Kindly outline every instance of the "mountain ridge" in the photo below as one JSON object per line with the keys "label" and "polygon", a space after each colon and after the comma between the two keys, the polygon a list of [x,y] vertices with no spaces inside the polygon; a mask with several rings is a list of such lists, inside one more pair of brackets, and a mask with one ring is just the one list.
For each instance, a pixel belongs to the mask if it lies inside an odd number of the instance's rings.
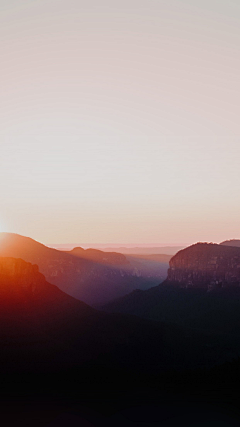
{"label": "mountain ridge", "polygon": [[[170,260],[167,280],[157,286],[147,290],[138,290],[104,305],[102,309],[108,311],[135,315],[154,320],[170,322],[184,327],[207,331],[216,334],[224,334],[228,333],[234,342],[235,337],[239,336],[240,322],[240,248],[224,246],[211,243],[198,243],[180,251]],[[222,336],[223,343],[226,339]]]}
{"label": "mountain ridge", "polygon": [[[40,272],[44,274],[48,282],[56,285],[62,290],[72,296],[92,305],[102,304],[116,297],[127,294],[132,290],[140,287],[145,289],[152,286],[156,282],[156,278],[147,277],[144,272],[142,273],[137,271],[134,266],[131,267],[124,255],[116,256],[125,262],[121,264],[107,264],[95,261],[71,254],[71,253],[50,248],[28,237],[21,236],[13,233],[0,233],[0,256],[6,256],[10,257],[21,258],[28,262],[38,265]],[[164,274],[167,269],[163,265]],[[111,256],[111,262],[113,262],[113,256]]]}
{"label": "mountain ridge", "polygon": [[[36,266],[19,259],[0,257],[0,273],[1,287],[6,289],[0,299],[0,375],[49,372],[61,372],[66,369],[79,369],[83,375],[87,365],[94,376],[100,368],[99,376],[112,371],[116,373],[120,370],[125,376],[129,369],[136,373],[142,371],[150,374],[156,372],[160,373],[175,367],[180,370],[192,363],[196,366],[203,363],[202,355],[199,359],[195,349],[190,347],[190,355],[181,350],[185,345],[189,346],[189,340],[185,336],[183,332],[174,327],[136,317],[119,314],[111,314],[100,312],[73,298],[47,282]],[[210,364],[214,364],[214,359],[209,360]]]}
{"label": "mountain ridge", "polygon": [[168,280],[171,282],[183,287],[202,287],[210,290],[215,287],[238,286],[240,285],[240,247],[227,246],[210,243],[202,243],[200,242],[180,251],[169,260]]}
{"label": "mountain ridge", "polygon": [[220,245],[227,246],[240,247],[240,240],[238,239],[229,239],[231,240],[227,240],[220,243]]}

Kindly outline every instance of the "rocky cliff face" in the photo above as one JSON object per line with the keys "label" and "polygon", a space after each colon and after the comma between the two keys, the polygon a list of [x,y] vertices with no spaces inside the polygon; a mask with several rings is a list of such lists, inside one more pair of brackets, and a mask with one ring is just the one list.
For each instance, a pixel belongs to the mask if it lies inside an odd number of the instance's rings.
{"label": "rocky cliff face", "polygon": [[168,271],[168,281],[179,284],[182,287],[200,287],[208,289],[231,286],[231,285],[240,286],[240,248],[236,247],[221,246],[216,244],[198,243],[178,252],[170,261],[170,267]]}
{"label": "rocky cliff face", "polygon": [[[121,254],[107,254],[101,251],[77,249],[74,253],[60,251],[47,247],[32,239],[12,233],[0,233],[0,257],[5,257],[20,258],[24,261],[39,265],[39,270],[45,277],[47,282],[54,284],[60,289],[73,297],[92,305],[100,305],[121,296],[125,295],[135,289],[145,289],[155,286],[163,280],[167,274],[167,265],[162,266],[159,262],[156,275],[151,265],[145,266],[146,261],[132,259],[132,261]],[[80,256],[82,251],[84,256]]]}
{"label": "rocky cliff face", "polygon": [[8,293],[12,291],[19,293],[23,291],[28,291],[32,293],[38,292],[43,289],[46,282],[44,276],[40,273],[37,265],[33,265],[30,263],[26,262],[21,259],[17,259],[8,257],[0,257],[0,289],[1,293]]}
{"label": "rocky cliff face", "polygon": [[81,301],[76,300],[59,289],[58,287],[47,282],[44,275],[40,273],[38,265],[35,265],[18,258],[6,257],[0,257],[0,338],[4,326],[7,322],[5,317],[6,311],[8,314],[8,319],[17,315],[21,312],[26,317],[30,312],[33,326],[33,318],[38,321],[42,317],[44,311],[44,316],[47,321],[51,318],[55,319],[62,318],[76,312],[81,316],[92,314],[94,310]]}

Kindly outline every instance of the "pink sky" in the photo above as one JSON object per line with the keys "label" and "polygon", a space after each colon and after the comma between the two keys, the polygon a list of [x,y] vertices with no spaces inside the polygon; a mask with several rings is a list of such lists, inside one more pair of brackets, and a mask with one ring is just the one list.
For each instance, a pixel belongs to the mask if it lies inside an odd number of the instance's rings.
{"label": "pink sky", "polygon": [[240,237],[239,224],[240,201],[239,196],[240,123],[239,119],[240,103],[240,3],[236,1],[144,0],[101,1],[61,0],[5,0],[0,3],[1,96],[0,159],[0,231],[10,231],[29,236],[45,243],[97,242],[142,244],[208,241],[219,242],[226,239]]}

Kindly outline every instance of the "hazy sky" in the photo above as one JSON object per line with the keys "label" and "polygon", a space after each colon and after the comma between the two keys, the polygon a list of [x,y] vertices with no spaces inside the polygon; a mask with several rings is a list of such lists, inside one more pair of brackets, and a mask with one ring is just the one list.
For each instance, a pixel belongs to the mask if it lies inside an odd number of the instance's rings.
{"label": "hazy sky", "polygon": [[45,243],[91,242],[128,243],[191,243],[197,241],[217,241],[240,236],[240,118],[240,0],[0,0],[0,51],[1,57],[0,80],[1,89],[0,106],[0,230],[15,232],[32,237]]}

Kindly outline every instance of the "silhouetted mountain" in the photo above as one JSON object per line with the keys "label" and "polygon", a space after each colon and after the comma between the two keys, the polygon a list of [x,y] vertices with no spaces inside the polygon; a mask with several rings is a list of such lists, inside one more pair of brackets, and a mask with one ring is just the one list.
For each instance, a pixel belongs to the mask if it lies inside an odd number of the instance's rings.
{"label": "silhouetted mountain", "polygon": [[80,247],[76,247],[70,251],[65,251],[68,253],[75,256],[93,261],[101,264],[118,266],[120,265],[124,265],[129,263],[124,255],[119,253],[113,252],[104,252],[100,250],[94,249],[86,249],[86,250]]}
{"label": "silhouetted mountain", "polygon": [[[240,288],[229,288],[219,289],[208,292],[204,289],[198,288],[181,288],[176,285],[166,281],[165,283],[145,291],[137,290],[102,307],[105,311],[136,315],[143,318],[175,324],[185,328],[204,331],[210,334],[219,334],[219,336],[223,333],[238,337],[238,348],[240,343]],[[217,338],[213,340],[217,343]]]}
{"label": "silhouetted mountain", "polygon": [[[231,344],[226,348],[226,343],[216,339],[211,333],[203,335],[190,330],[119,314],[104,314],[71,297],[47,282],[36,266],[19,259],[7,258],[0,258],[0,334],[1,422],[5,426],[23,425],[27,426],[94,425],[102,426],[123,425],[132,425],[141,421],[147,425],[168,420],[172,411],[177,411],[172,420],[178,422],[170,425],[185,425],[193,419],[188,410],[194,411],[188,398],[183,395],[187,391],[202,400],[198,410],[203,414],[206,409],[202,402],[203,395],[207,405],[208,396],[214,396],[215,401],[221,399],[221,404],[230,396],[224,393],[239,383],[239,361],[207,370],[203,367],[211,367],[233,357]],[[202,419],[209,421],[209,414],[206,412]],[[154,289],[145,292],[135,292],[145,295],[154,291]],[[177,291],[190,292],[186,288]]]}
{"label": "silhouetted mountain", "polygon": [[[115,298],[126,294],[137,288],[146,289],[156,284],[156,278],[147,277],[135,268],[135,266],[131,266],[124,256],[120,254],[107,255],[107,259],[103,262],[105,255],[99,251],[88,250],[83,252],[84,257],[80,257],[81,249],[74,251],[74,254],[56,250],[45,246],[29,238],[10,233],[0,233],[0,256],[20,258],[26,261],[38,265],[40,272],[44,274],[48,282],[56,285],[62,290],[72,296],[92,305],[102,304]],[[160,280],[161,272],[158,278],[158,284]],[[117,264],[113,264],[115,258]]]}
{"label": "silhouetted mountain", "polygon": [[[0,258],[0,334],[1,340],[0,365],[1,369],[17,372],[22,369],[28,371],[45,371],[73,367],[80,367],[84,362],[94,360],[106,353],[106,362],[110,353],[119,346],[127,344],[131,338],[141,341],[140,334],[141,325],[149,331],[148,324],[139,322],[139,319],[126,319],[121,316],[110,316],[100,313],[83,303],[71,297],[60,290],[55,286],[47,283],[43,275],[38,270],[38,266],[27,263],[21,259],[7,258]],[[159,339],[162,333],[158,327],[153,334],[160,332]]]}
{"label": "silhouetted mountain", "polygon": [[225,246],[240,247],[240,240],[238,239],[232,239],[230,240],[224,241],[219,244]]}
{"label": "silhouetted mountain", "polygon": [[184,332],[177,328],[137,318],[115,314],[108,314],[99,312],[64,293],[55,286],[47,283],[43,275],[39,273],[38,267],[20,259],[6,258],[0,258],[0,376],[10,375],[63,372],[67,370],[76,369],[83,375],[91,375],[100,377],[121,371],[123,375],[158,374],[174,369],[183,369],[187,367],[210,366],[215,364],[213,352],[207,348],[205,337],[199,336],[186,336]]}
{"label": "silhouetted mountain", "polygon": [[182,287],[200,287],[208,289],[211,289],[215,287],[224,287],[234,285],[240,286],[240,248],[220,245],[209,243],[198,243],[178,252],[169,262],[170,267],[168,273],[168,280]]}
{"label": "silhouetted mountain", "polygon": [[121,245],[117,245],[95,244],[89,244],[85,243],[79,244],[66,244],[52,244],[48,245],[48,247],[66,251],[70,251],[77,247],[89,248],[89,246],[97,250],[110,253],[114,252],[119,253],[126,255],[141,255],[162,254],[173,255],[186,246],[145,246],[147,245],[133,246],[129,245],[127,246]]}
{"label": "silhouetted mountain", "polygon": [[[125,255],[114,252],[105,252],[98,250],[92,249],[74,248],[73,250],[67,253],[105,265],[111,266],[120,271],[120,275],[125,274],[132,278],[136,277],[140,279],[139,287],[142,289],[147,289],[160,283],[167,278],[168,264],[165,259],[169,260],[172,257],[168,255],[159,255],[151,256],[147,255],[137,256]],[[129,287],[132,287],[131,283]]]}
{"label": "silhouetted mountain", "polygon": [[[107,304],[104,309],[108,311],[132,314],[151,319],[174,323],[190,329],[197,329],[220,335],[222,340],[226,343],[226,335],[223,339],[222,334],[228,333],[229,340],[236,344],[235,338],[237,337],[237,347],[239,352],[240,324],[240,248],[228,247],[213,244],[199,243],[178,252],[170,261],[170,267],[168,273],[168,279],[161,285],[145,291],[137,290],[124,297]],[[216,343],[218,338],[214,337]]]}

